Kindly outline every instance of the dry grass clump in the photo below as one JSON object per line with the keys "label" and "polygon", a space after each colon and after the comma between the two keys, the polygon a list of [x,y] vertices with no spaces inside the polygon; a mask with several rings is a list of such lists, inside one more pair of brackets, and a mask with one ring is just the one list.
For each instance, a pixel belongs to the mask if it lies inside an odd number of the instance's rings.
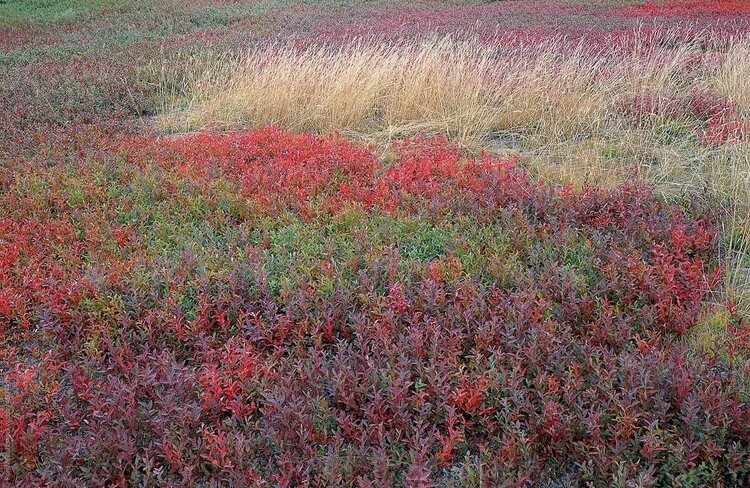
{"label": "dry grass clump", "polygon": [[750,44],[745,40],[732,43],[728,49],[722,56],[713,75],[710,86],[720,94],[734,101],[745,116],[750,116]]}
{"label": "dry grass clump", "polygon": [[160,118],[160,126],[170,130],[187,130],[210,126],[222,128],[276,124],[299,130],[324,132],[334,130],[364,139],[374,140],[417,133],[441,133],[463,143],[484,141],[492,132],[533,126],[547,132],[571,135],[596,129],[604,119],[609,104],[612,81],[602,76],[608,69],[603,59],[590,57],[580,48],[562,54],[552,41],[535,47],[509,48],[500,43],[486,45],[443,38],[388,46],[359,43],[338,48],[320,47],[301,49],[277,45],[254,49],[243,55],[223,58],[209,69],[189,76],[187,91],[190,95],[182,108],[169,110]]}
{"label": "dry grass clump", "polygon": [[712,172],[709,179],[713,185],[711,189],[725,209],[724,229],[727,270],[725,278],[725,288],[730,298],[744,310],[750,312],[750,144],[729,145],[721,149],[712,160]]}
{"label": "dry grass clump", "polygon": [[[520,45],[501,38],[490,44],[448,37],[406,41],[396,44],[353,43],[338,47],[318,46],[300,48],[289,45],[266,45],[238,54],[198,53],[175,64],[190,67],[176,81],[173,68],[164,71],[163,84],[171,92],[176,86],[181,96],[171,100],[158,122],[163,130],[184,131],[208,127],[227,128],[283,125],[300,131],[338,131],[355,138],[376,142],[414,133],[444,134],[467,146],[482,147],[496,132],[517,131],[540,135],[549,140],[589,137],[618,129],[622,121],[617,112],[618,103],[642,94],[667,98],[699,89],[708,89],[735,102],[744,113],[750,110],[750,85],[745,81],[750,70],[750,43],[745,39],[732,40],[724,53],[702,53],[695,43],[678,42],[667,32],[616,42],[604,52],[587,48],[584,42],[574,47],[558,38],[531,45]],[[661,123],[658,113],[648,122]]]}

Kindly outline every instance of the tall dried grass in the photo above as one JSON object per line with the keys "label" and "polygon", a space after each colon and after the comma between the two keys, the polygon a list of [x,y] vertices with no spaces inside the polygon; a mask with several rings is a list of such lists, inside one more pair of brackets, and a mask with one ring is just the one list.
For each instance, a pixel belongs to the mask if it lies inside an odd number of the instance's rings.
{"label": "tall dried grass", "polygon": [[359,43],[338,48],[318,47],[303,49],[277,45],[254,49],[245,54],[225,57],[207,69],[188,77],[190,99],[182,110],[170,110],[159,119],[161,127],[172,130],[187,130],[210,126],[225,128],[279,124],[303,131],[337,131],[361,138],[376,139],[417,133],[442,133],[460,142],[479,142],[494,132],[533,126],[569,135],[594,129],[601,123],[609,105],[612,80],[604,75],[609,68],[603,59],[586,56],[582,47],[562,54],[553,41],[531,48],[509,48],[500,43],[488,45],[442,38],[384,46]]}
{"label": "tall dried grass", "polygon": [[[559,39],[523,46],[500,38],[489,44],[446,37],[406,41],[399,44],[380,45],[362,42],[337,47],[319,46],[300,48],[289,45],[268,45],[237,54],[198,53],[176,64],[189,67],[176,84],[182,95],[178,105],[168,106],[159,119],[161,129],[180,131],[209,127],[227,128],[278,124],[305,131],[339,131],[354,137],[374,139],[421,132],[445,134],[459,142],[485,142],[497,131],[522,131],[556,139],[595,135],[614,128],[617,102],[639,94],[672,95],[706,87],[736,102],[744,110],[750,110],[750,40],[732,39],[723,53],[703,53],[692,43],[675,41],[668,32],[647,35],[623,46],[614,45],[605,52],[586,48],[585,42],[573,47]],[[174,73],[165,72],[164,85],[175,87]]]}
{"label": "tall dried grass", "polygon": [[718,93],[727,97],[737,103],[744,116],[750,117],[750,42],[744,39],[732,43],[725,53],[721,55],[715,70],[709,78],[709,86],[715,89]]}

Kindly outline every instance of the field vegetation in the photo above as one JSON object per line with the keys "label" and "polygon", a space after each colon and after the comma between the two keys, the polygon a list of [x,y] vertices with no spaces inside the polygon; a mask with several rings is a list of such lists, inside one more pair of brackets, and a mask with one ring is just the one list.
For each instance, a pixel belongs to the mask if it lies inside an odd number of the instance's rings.
{"label": "field vegetation", "polygon": [[743,1],[326,1],[4,1],[0,8],[0,333],[0,484],[11,486],[594,486],[747,486],[750,479],[750,82],[750,4]]}

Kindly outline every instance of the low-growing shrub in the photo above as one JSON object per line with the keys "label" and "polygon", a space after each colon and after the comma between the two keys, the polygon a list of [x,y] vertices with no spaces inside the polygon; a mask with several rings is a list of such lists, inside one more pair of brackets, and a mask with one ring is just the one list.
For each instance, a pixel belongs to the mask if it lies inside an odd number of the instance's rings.
{"label": "low-growing shrub", "polygon": [[0,288],[2,477],[6,483],[67,485],[218,484],[273,486],[423,486],[438,485],[525,486],[546,478],[571,477],[599,486],[744,484],[750,469],[750,404],[748,398],[748,327],[729,306],[726,316],[732,349],[692,357],[677,339],[694,325],[719,277],[715,216],[706,208],[669,206],[634,182],[612,190],[557,188],[536,182],[514,158],[466,158],[443,140],[418,138],[396,145],[387,161],[335,136],[318,137],[269,128],[260,131],[163,139],[143,137],[121,141],[110,156],[55,162],[39,159],[12,163],[0,180]]}

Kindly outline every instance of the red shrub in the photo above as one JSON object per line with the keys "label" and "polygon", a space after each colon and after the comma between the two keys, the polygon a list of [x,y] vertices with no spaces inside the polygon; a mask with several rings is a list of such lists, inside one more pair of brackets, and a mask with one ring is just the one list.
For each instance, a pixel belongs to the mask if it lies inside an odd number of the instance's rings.
{"label": "red shrub", "polygon": [[706,15],[720,15],[724,16],[733,15],[746,15],[750,14],[750,4],[745,0],[712,0],[686,1],[674,1],[655,4],[648,4],[636,7],[632,7],[631,11],[633,15],[652,17],[650,16],[683,17],[700,18]]}
{"label": "red shrub", "polygon": [[749,474],[750,416],[742,358],[746,351],[748,325],[734,315],[727,329],[736,339],[728,362],[715,353],[694,360],[676,338],[694,325],[703,303],[717,283],[716,231],[710,211],[666,205],[635,183],[612,191],[559,189],[538,183],[513,159],[466,158],[443,140],[413,139],[395,147],[393,160],[384,166],[371,152],[335,137],[313,137],[271,128],[256,132],[202,134],[163,140],[146,137],[124,141],[99,164],[78,156],[59,164],[20,163],[0,201],[0,271],[3,392],[0,431],[5,440],[0,465],[6,483],[77,485],[175,484],[424,486],[461,483],[459,472],[474,471],[486,486],[525,486],[544,478],[568,475],[600,485],[617,477],[646,485],[702,483],[742,484]]}

